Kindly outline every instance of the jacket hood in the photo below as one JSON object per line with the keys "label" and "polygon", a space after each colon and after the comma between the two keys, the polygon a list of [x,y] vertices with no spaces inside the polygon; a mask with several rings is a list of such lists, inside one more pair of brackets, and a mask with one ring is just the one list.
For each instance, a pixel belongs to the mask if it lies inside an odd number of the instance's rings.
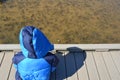
{"label": "jacket hood", "polygon": [[49,51],[53,50],[54,48],[53,44],[51,44],[47,38],[41,31],[36,28],[32,26],[27,26],[23,28],[22,28],[19,35],[20,45],[22,51],[24,56],[28,58],[41,58],[45,56],[48,52]]}

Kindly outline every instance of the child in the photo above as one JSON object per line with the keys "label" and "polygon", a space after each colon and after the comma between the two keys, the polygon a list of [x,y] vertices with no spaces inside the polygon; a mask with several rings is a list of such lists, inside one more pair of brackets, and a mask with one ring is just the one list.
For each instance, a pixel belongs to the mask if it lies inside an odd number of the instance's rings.
{"label": "child", "polygon": [[58,63],[58,59],[55,55],[48,51],[50,51],[54,49],[54,47],[45,36],[41,31],[36,28],[32,26],[27,26],[21,29],[19,37],[20,41],[20,46],[22,51],[17,53],[17,54],[14,55],[13,60],[12,58],[15,68],[17,69],[15,77],[16,80],[49,80],[51,72],[53,72],[55,70],[56,66]]}

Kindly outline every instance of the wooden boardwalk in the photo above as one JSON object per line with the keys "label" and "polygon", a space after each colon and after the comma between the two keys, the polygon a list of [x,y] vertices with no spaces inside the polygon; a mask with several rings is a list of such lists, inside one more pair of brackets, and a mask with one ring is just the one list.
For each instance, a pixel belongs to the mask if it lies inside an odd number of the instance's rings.
{"label": "wooden boardwalk", "polygon": [[[53,72],[51,76],[51,80],[120,80],[120,50],[116,50],[114,51],[103,51],[105,52],[97,51],[79,51],[75,52],[63,51],[59,51],[55,53],[58,57],[60,61],[55,72]],[[12,59],[13,55],[17,52],[13,51],[1,51],[0,54],[0,80],[15,80],[14,76],[15,74],[15,69],[12,63]]]}

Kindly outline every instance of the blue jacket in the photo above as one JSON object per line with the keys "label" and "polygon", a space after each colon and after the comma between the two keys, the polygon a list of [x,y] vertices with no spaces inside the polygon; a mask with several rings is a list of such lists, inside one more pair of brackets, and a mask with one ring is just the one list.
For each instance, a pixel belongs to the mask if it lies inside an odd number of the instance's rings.
{"label": "blue jacket", "polygon": [[45,36],[41,31],[34,27],[30,26],[27,26],[21,29],[19,37],[20,41],[20,46],[22,51],[17,53],[17,54],[14,55],[13,60],[14,65],[17,70],[16,73],[16,77],[15,75],[16,80],[49,80],[49,79],[51,72],[55,70],[57,63],[58,65],[58,60],[56,56],[50,52],[48,52],[54,49],[54,47]]}

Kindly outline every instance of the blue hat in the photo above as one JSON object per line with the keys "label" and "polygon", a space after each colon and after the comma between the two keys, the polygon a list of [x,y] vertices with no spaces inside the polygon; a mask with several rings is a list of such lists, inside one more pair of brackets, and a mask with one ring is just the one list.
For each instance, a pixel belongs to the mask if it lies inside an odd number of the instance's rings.
{"label": "blue hat", "polygon": [[45,56],[48,52],[54,49],[53,43],[52,45],[47,38],[41,31],[36,28],[32,26],[27,26],[21,29],[19,37],[20,41],[20,46],[24,56],[30,58],[41,58]]}

